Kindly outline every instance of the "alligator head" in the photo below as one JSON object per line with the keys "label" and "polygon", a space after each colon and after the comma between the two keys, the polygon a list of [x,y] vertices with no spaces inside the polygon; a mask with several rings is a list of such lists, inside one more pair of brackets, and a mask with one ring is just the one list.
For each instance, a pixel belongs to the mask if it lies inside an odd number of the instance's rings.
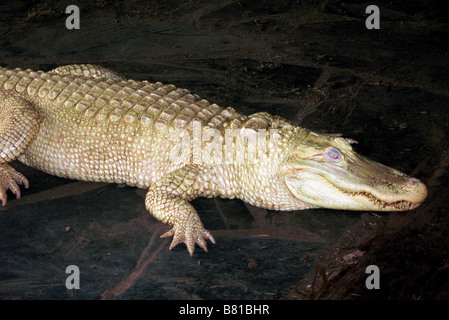
{"label": "alligator head", "polygon": [[351,146],[352,140],[339,137],[317,134],[301,128],[297,128],[296,132],[291,135],[288,142],[289,148],[289,155],[284,164],[283,174],[285,183],[289,190],[295,198],[312,207],[318,207],[349,210],[367,210],[404,211],[416,208],[424,201],[427,195],[427,188],[422,182],[399,171],[368,159],[356,153]]}

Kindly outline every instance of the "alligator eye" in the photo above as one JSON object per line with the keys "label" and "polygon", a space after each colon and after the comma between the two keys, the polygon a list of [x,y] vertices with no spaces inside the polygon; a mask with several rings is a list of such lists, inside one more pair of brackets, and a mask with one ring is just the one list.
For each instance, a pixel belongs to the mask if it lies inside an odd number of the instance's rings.
{"label": "alligator eye", "polygon": [[336,149],[332,148],[328,148],[325,152],[324,154],[326,159],[329,161],[334,162],[340,162],[342,159],[341,153]]}

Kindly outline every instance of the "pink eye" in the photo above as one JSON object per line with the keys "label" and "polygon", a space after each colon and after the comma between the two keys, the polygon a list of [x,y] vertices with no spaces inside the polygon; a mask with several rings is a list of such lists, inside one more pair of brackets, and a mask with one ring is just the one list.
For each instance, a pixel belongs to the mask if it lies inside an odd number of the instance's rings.
{"label": "pink eye", "polygon": [[336,149],[332,148],[328,148],[325,152],[324,154],[326,159],[329,161],[334,162],[340,162],[342,159],[341,153]]}

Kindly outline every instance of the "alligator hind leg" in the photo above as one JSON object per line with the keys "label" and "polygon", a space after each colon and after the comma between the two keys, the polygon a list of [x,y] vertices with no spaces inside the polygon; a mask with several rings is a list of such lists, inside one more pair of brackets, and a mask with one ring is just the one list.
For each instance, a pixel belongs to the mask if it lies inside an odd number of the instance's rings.
{"label": "alligator hind leg", "polygon": [[7,163],[14,161],[18,156],[24,152],[26,148],[38,132],[39,128],[39,118],[37,113],[33,108],[30,103],[18,97],[10,96],[0,90],[0,198],[2,206],[6,206],[7,198],[6,190],[10,189],[19,199],[20,195],[20,190],[19,185],[24,185],[25,188],[28,188],[28,180]]}

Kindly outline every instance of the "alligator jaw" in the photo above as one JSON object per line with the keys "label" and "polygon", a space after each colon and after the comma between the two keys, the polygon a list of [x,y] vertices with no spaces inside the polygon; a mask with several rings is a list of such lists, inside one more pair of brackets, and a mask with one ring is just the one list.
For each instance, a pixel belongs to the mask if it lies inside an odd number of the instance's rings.
{"label": "alligator jaw", "polygon": [[[409,177],[404,174],[396,174],[396,181],[392,181],[372,185],[368,183],[354,185],[354,179],[348,179],[344,180],[342,174],[336,179],[316,170],[310,169],[290,171],[285,177],[285,181],[286,185],[294,197],[302,202],[313,206],[333,209],[346,210],[389,211],[404,211],[411,210],[419,206],[423,202],[427,195],[427,189],[425,185],[417,179]],[[374,179],[370,181],[380,182],[380,179]],[[388,185],[394,185],[394,188],[387,188]],[[389,193],[384,190],[391,191]]]}
{"label": "alligator jaw", "polygon": [[401,200],[389,203],[383,201],[377,198],[369,192],[353,192],[341,191],[348,196],[353,196],[351,197],[359,196],[367,198],[375,205],[378,205],[379,211],[383,210],[398,211],[406,211],[414,209],[418,207],[422,202],[418,203],[414,203],[405,200]]}

